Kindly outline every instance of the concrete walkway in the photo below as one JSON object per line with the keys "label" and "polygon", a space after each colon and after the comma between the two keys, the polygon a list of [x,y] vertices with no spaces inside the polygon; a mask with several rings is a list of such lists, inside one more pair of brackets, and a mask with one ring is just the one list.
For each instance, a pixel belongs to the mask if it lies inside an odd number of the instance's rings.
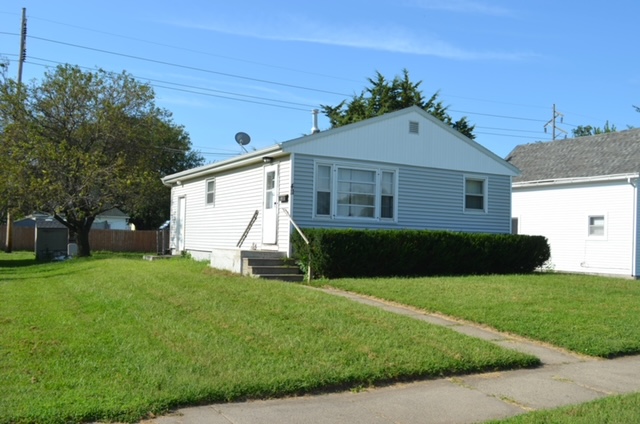
{"label": "concrete walkway", "polygon": [[445,326],[455,331],[492,342],[504,347],[532,354],[540,358],[543,363],[541,368],[470,375],[369,389],[359,392],[350,392],[260,401],[218,404],[180,409],[172,414],[151,420],[145,423],[166,424],[186,424],[303,423],[402,424],[425,423],[472,423],[504,418],[530,411],[586,402],[606,396],[640,391],[640,355],[607,360],[582,356],[475,325],[425,313],[410,308],[335,290],[323,291],[434,324]]}

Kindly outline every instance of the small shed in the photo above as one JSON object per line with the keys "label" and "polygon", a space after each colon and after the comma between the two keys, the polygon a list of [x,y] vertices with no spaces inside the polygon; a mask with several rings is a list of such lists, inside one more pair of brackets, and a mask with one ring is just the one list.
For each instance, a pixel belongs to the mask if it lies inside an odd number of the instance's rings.
{"label": "small shed", "polygon": [[69,232],[67,227],[54,219],[37,219],[35,222],[35,254],[37,260],[51,260],[60,257],[66,257],[67,253],[67,248],[69,240]]}

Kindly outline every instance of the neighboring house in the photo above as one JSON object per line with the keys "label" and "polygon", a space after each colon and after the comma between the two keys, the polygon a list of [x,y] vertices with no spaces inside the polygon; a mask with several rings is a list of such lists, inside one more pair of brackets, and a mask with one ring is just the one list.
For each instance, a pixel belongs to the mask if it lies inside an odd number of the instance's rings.
{"label": "neighboring house", "polygon": [[92,226],[92,229],[99,229],[122,230],[128,230],[132,229],[128,221],[130,217],[123,212],[117,208],[113,208],[104,212],[97,216]]}
{"label": "neighboring house", "polygon": [[209,260],[216,267],[241,272],[241,252],[255,250],[277,251],[291,255],[290,236],[295,229],[288,216],[301,228],[406,229],[426,229],[492,233],[509,233],[511,229],[511,178],[519,173],[516,168],[477,143],[460,134],[418,107],[405,109],[349,125],[305,136],[227,160],[167,176],[162,181],[171,188],[171,246],[173,253],[188,252],[196,259]]}
{"label": "neighboring house", "polygon": [[[129,218],[124,212],[116,208],[113,208],[97,216],[92,226],[92,229],[130,230],[131,228],[128,222]],[[34,213],[14,222],[14,226],[36,228],[36,222],[42,220],[51,220],[54,218],[50,215],[41,213]]]}
{"label": "neighboring house", "polygon": [[551,249],[551,257],[548,263],[549,268],[558,271],[616,275],[637,277],[639,272],[638,243],[638,181],[640,169],[640,129],[624,131],[550,142],[517,146],[506,159],[521,170],[521,175],[513,180],[513,211],[514,227],[518,233],[542,235],[548,238]]}

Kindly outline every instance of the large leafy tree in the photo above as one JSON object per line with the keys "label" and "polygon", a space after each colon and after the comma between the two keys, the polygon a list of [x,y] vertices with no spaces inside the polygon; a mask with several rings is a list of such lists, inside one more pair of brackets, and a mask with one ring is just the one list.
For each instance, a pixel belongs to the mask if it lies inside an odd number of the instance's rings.
{"label": "large leafy tree", "polygon": [[89,233],[96,216],[113,207],[141,213],[145,210],[144,200],[160,194],[159,179],[171,166],[176,154],[181,160],[186,157],[198,164],[198,156],[191,153],[189,139],[183,128],[174,124],[168,111],[156,107],[152,87],[139,82],[126,73],[114,74],[101,70],[86,72],[75,66],[65,65],[46,73],[42,81],[20,86],[13,80],[6,80],[0,91],[0,117],[3,127],[0,153],[8,164],[0,172],[11,181],[11,199],[19,199],[21,206],[51,214],[76,236],[79,256],[90,256]]}
{"label": "large leafy tree", "polygon": [[475,126],[470,124],[465,116],[456,121],[448,114],[447,108],[439,98],[439,91],[427,99],[423,95],[420,89],[421,81],[414,83],[410,79],[408,70],[404,69],[401,76],[397,76],[392,80],[386,79],[380,72],[376,72],[376,76],[368,79],[369,85],[358,95],[354,95],[350,101],[345,100],[335,106],[322,105],[322,110],[329,119],[333,128],[349,124],[412,106],[418,106],[445,123],[471,139],[475,138],[473,131]]}
{"label": "large leafy tree", "polygon": [[204,161],[199,153],[190,149],[189,137],[182,127],[159,120],[154,130],[154,149],[148,153],[151,158],[150,162],[152,166],[147,176],[148,180],[145,185],[145,190],[141,195],[129,200],[124,208],[130,214],[130,222],[134,224],[138,230],[156,229],[163,223],[169,219],[170,205],[170,188],[161,183],[161,178],[165,176],[202,165]]}

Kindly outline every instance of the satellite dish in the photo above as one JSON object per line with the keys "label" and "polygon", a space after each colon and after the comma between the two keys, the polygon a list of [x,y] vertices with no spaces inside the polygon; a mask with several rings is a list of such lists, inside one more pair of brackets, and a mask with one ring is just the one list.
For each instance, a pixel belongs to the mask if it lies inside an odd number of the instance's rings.
{"label": "satellite dish", "polygon": [[250,136],[246,133],[243,132],[239,132],[235,135],[235,139],[237,143],[243,146],[248,145],[251,139]]}
{"label": "satellite dish", "polygon": [[235,139],[238,144],[244,150],[246,154],[248,152],[244,146],[245,146],[249,144],[251,140],[250,136],[247,133],[243,132],[239,132],[235,135]]}

